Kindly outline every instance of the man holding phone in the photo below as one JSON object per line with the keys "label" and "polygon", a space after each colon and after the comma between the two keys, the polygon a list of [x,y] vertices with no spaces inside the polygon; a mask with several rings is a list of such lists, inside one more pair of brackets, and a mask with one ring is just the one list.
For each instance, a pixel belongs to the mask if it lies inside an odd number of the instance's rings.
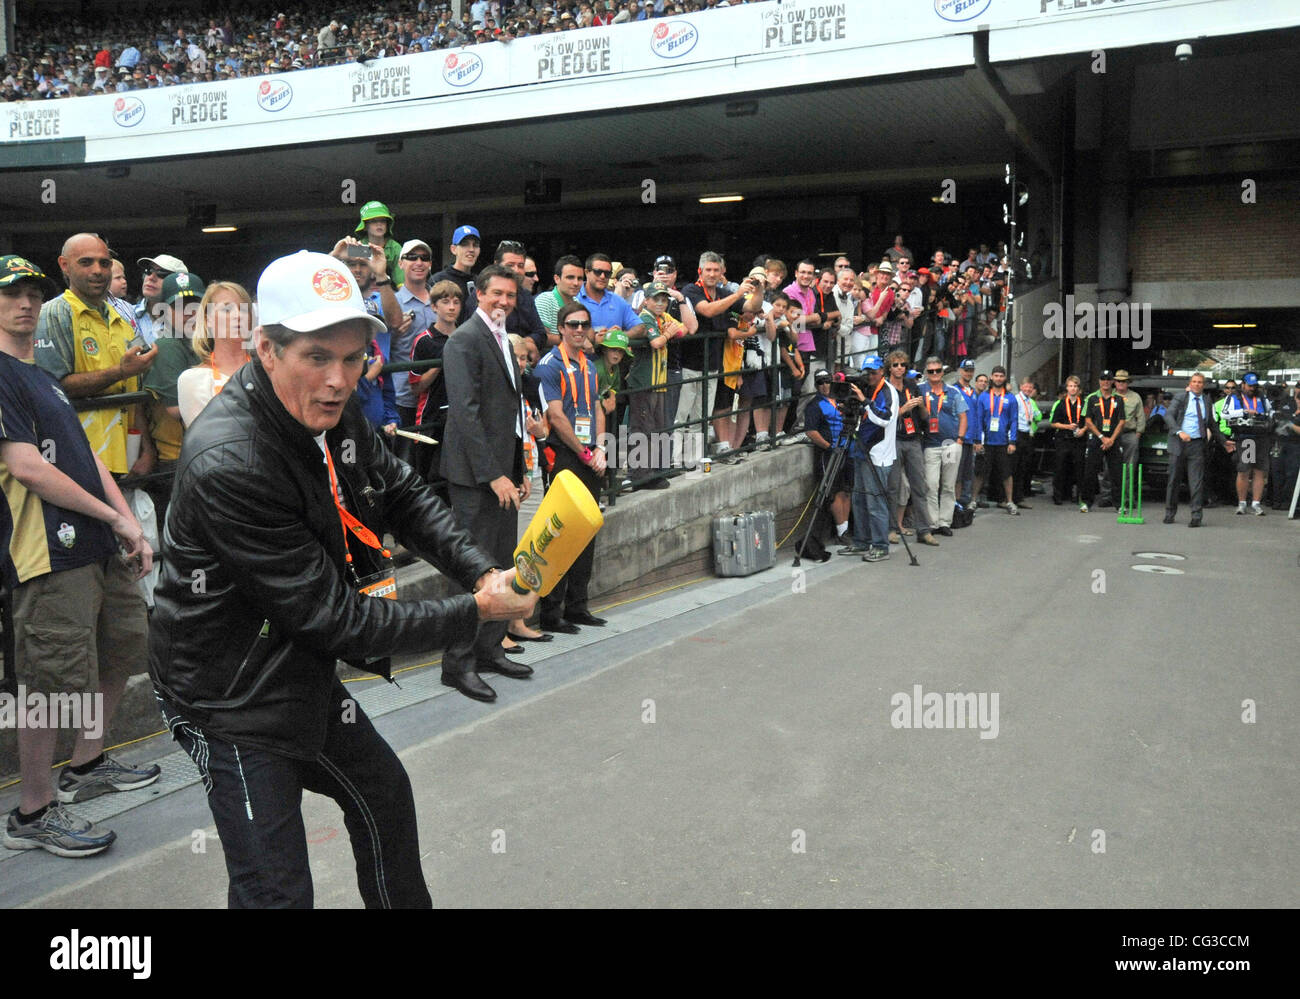
{"label": "man holding phone", "polygon": [[[107,245],[98,235],[83,233],[69,237],[58,260],[68,286],[63,295],[43,304],[36,334],[35,363],[58,379],[68,397],[77,398],[138,391],[139,377],[153,365],[159,351],[135,339],[135,332],[122,316],[105,304],[113,267]],[[115,476],[150,474],[156,461],[155,449],[139,407],[129,406],[85,411],[79,415],[93,451]],[[128,463],[127,443],[132,423],[142,432],[139,457]]]}

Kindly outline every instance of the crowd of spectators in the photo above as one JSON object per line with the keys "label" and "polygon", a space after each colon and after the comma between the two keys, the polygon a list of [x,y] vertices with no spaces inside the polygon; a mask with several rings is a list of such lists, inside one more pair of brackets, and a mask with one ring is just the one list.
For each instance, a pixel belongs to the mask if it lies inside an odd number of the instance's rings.
{"label": "crowd of spectators", "polygon": [[534,0],[512,3],[496,0],[465,2],[461,19],[454,18],[449,2],[383,3],[376,4],[313,5],[309,7],[250,4],[212,19],[184,9],[153,10],[149,29],[138,20],[121,15],[103,17],[89,23],[84,17],[43,16],[33,24],[18,23],[19,47],[5,59],[0,94],[7,101],[60,98],[234,79],[483,43],[689,13],[768,0]]}

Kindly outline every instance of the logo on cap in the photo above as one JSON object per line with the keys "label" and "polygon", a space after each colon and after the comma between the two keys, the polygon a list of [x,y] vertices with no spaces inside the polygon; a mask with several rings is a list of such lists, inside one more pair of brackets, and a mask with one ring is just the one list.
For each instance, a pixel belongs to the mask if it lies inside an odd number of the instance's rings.
{"label": "logo on cap", "polygon": [[329,268],[322,268],[313,275],[312,286],[316,294],[327,301],[334,302],[339,302],[347,300],[351,294],[347,281],[336,271]]}
{"label": "logo on cap", "polygon": [[179,288],[187,288],[190,282],[188,273],[180,273],[175,275],[176,283]]}

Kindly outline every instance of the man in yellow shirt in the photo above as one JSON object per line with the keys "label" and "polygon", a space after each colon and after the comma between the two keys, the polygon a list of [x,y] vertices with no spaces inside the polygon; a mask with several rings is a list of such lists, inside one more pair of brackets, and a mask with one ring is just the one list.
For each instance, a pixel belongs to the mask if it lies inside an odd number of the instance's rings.
{"label": "man in yellow shirt", "polygon": [[[69,288],[63,295],[43,304],[36,333],[35,362],[59,380],[69,399],[137,391],[139,387],[138,375],[149,369],[157,355],[157,348],[149,348],[141,341],[132,346],[133,330],[124,318],[106,303],[112,272],[107,244],[96,235],[83,233],[68,238],[58,261]],[[93,451],[114,475],[149,474],[155,462],[155,449],[138,406],[84,411],[79,415]],[[132,426],[142,429],[142,444],[139,459],[130,467],[127,462],[127,437]]]}

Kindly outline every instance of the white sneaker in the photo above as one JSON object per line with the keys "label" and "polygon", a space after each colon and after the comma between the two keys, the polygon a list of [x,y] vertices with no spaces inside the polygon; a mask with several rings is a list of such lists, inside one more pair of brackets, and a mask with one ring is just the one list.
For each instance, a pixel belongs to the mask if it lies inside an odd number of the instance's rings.
{"label": "white sneaker", "polygon": [[1014,516],[1018,516],[1020,512],[1018,506],[1014,503],[1008,503],[1005,508],[1006,508],[1008,514]]}
{"label": "white sneaker", "polygon": [[1245,515],[1247,505],[1244,501],[1240,501],[1237,506],[1236,515]]}
{"label": "white sneaker", "polygon": [[1257,502],[1252,504],[1252,513],[1256,516],[1265,516],[1265,510],[1259,502]]}
{"label": "white sneaker", "polygon": [[768,432],[756,432],[754,441],[756,446],[766,446],[770,441],[770,436]]}

